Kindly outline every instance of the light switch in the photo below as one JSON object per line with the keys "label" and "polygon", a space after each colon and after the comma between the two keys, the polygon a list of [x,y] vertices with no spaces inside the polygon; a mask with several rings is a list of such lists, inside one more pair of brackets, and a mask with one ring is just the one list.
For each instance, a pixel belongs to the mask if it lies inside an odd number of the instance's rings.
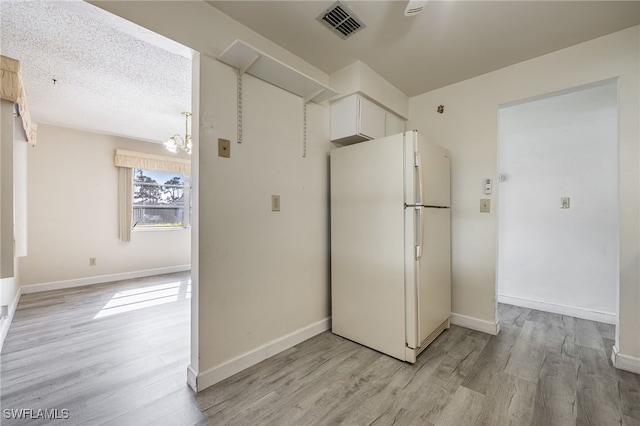
{"label": "light switch", "polygon": [[271,195],[271,211],[275,212],[279,212],[280,210],[280,195]]}
{"label": "light switch", "polygon": [[570,207],[570,197],[561,197],[561,209],[569,209]]}
{"label": "light switch", "polygon": [[481,199],[480,202],[480,212],[485,213],[491,212],[490,211],[491,199]]}
{"label": "light switch", "polygon": [[488,178],[484,180],[484,192],[486,195],[490,195],[492,192],[492,179]]}
{"label": "light switch", "polygon": [[219,138],[218,141],[218,153],[219,157],[230,158],[230,141],[228,140]]}

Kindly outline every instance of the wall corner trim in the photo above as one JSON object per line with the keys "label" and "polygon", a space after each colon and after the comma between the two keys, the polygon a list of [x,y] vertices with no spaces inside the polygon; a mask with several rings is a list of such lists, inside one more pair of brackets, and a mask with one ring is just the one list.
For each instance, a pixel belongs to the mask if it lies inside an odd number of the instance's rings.
{"label": "wall corner trim", "polygon": [[0,352],[1,352],[6,338],[9,330],[21,296],[22,292],[22,288],[18,288],[18,290],[11,304],[8,309],[8,317],[0,320]]}
{"label": "wall corner trim", "polygon": [[613,363],[614,367],[618,369],[623,370],[637,374],[640,374],[640,358],[633,357],[619,353],[617,346],[613,346],[611,358]]}
{"label": "wall corner trim", "polygon": [[190,364],[187,368],[187,383],[192,390],[196,392],[197,392],[197,381],[198,373],[196,369],[194,369]]}
{"label": "wall corner trim", "polygon": [[39,292],[64,289],[123,280],[138,278],[157,275],[188,271],[191,269],[191,265],[179,265],[174,266],[127,272],[66,280],[26,285],[21,286],[22,294],[36,293]]}
{"label": "wall corner trim", "polygon": [[471,317],[459,314],[453,313],[451,315],[451,324],[467,328],[489,334],[493,335],[497,335],[499,331],[499,321],[492,322]]}
{"label": "wall corner trim", "polygon": [[[303,327],[238,356],[203,372],[199,373],[189,367],[188,374],[188,383],[197,393],[227,378],[268,358],[294,346],[331,328],[331,316],[327,318]],[[194,374],[193,378],[189,378],[189,374]]]}

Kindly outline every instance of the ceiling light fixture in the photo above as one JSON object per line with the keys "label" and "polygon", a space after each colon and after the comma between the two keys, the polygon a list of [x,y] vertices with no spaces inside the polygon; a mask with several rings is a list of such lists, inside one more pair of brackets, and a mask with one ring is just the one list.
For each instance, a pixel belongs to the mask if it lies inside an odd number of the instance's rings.
{"label": "ceiling light fixture", "polygon": [[410,0],[407,5],[404,14],[406,16],[411,16],[416,15],[422,12],[428,1],[414,0]]}
{"label": "ceiling light fixture", "polygon": [[177,148],[179,148],[186,152],[186,153],[191,154],[192,150],[192,141],[188,131],[188,124],[189,118],[192,114],[189,112],[181,112],[185,117],[185,134],[183,135],[177,134],[169,138],[164,144],[165,148],[169,151],[173,153],[177,153]]}

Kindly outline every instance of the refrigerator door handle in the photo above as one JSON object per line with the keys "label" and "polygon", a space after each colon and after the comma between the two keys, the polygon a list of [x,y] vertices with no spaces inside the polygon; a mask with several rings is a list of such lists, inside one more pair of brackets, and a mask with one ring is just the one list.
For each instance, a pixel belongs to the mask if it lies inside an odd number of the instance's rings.
{"label": "refrigerator door handle", "polygon": [[423,189],[423,169],[421,156],[419,152],[415,152],[415,165],[417,173],[416,173],[418,181],[417,192],[417,201],[415,206],[418,222],[416,229],[416,251],[415,256],[416,260],[421,259],[424,234],[424,222],[422,205],[424,204]]}
{"label": "refrigerator door handle", "polygon": [[423,245],[424,233],[424,227],[423,208],[420,206],[415,206],[416,211],[417,215],[418,223],[416,227],[416,233],[417,231],[416,240],[417,244],[415,248],[415,259],[417,260],[421,259],[423,250],[422,249]]}
{"label": "refrigerator door handle", "polygon": [[416,204],[420,205],[424,205],[423,188],[423,170],[421,157],[420,153],[416,152],[415,155],[415,166],[417,170],[418,188],[417,200]]}

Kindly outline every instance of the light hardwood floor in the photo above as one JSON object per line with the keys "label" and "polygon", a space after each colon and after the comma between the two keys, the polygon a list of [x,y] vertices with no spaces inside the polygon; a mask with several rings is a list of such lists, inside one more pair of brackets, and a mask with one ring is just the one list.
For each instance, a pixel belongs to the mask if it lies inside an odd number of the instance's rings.
{"label": "light hardwood floor", "polygon": [[609,356],[614,337],[614,326],[500,304],[501,333],[496,337],[454,326],[444,333],[411,366],[329,333],[325,332],[195,395],[185,384],[189,352],[189,302],[188,273],[170,275],[22,296],[0,359],[2,424],[47,424],[44,420],[21,421],[3,418],[7,409],[66,409],[70,418],[53,422],[66,425],[219,424],[254,425],[310,424],[383,425],[640,425],[640,376],[613,369]]}

